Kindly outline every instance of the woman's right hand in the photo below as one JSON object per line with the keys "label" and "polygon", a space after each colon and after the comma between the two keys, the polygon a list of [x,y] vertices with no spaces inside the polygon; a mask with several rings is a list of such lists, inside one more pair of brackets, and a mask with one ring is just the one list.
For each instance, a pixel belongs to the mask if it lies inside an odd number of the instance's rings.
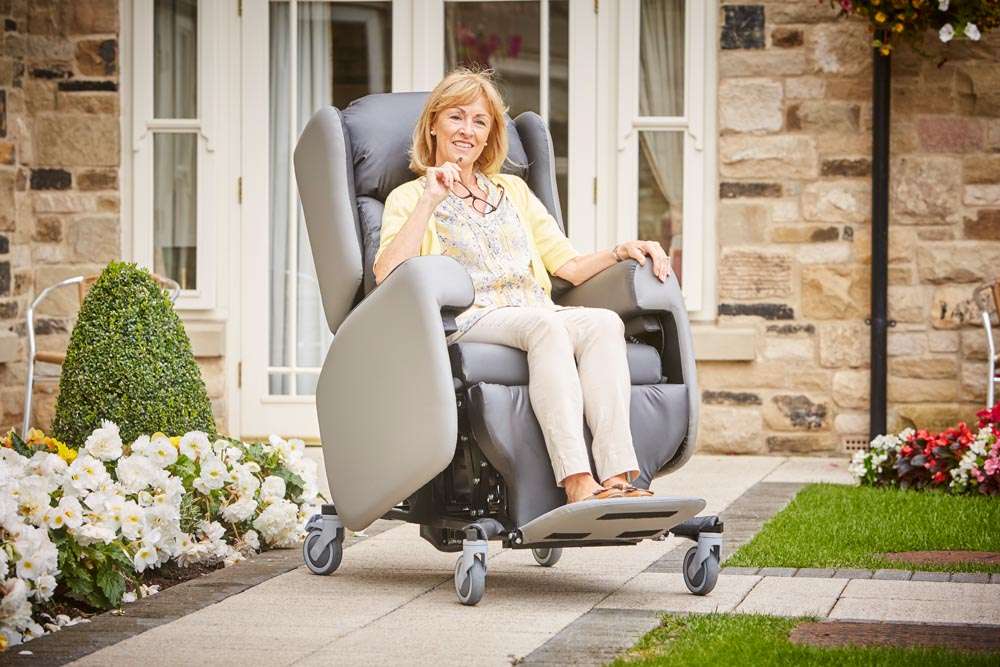
{"label": "woman's right hand", "polygon": [[422,197],[435,207],[446,199],[454,182],[460,182],[461,172],[458,166],[452,162],[445,162],[438,166],[426,168],[426,184]]}

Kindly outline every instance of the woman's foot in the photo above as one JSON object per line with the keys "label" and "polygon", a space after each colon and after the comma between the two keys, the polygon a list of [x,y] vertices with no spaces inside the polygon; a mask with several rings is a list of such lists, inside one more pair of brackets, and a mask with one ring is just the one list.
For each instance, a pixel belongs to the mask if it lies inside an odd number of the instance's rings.
{"label": "woman's foot", "polygon": [[604,481],[603,486],[610,489],[617,489],[621,491],[624,497],[647,497],[655,495],[652,491],[636,487],[629,483],[627,475],[623,473],[612,477]]}
{"label": "woman's foot", "polygon": [[618,498],[625,494],[621,489],[604,487],[596,481],[592,475],[585,473],[568,476],[563,483],[568,503],[599,499]]}

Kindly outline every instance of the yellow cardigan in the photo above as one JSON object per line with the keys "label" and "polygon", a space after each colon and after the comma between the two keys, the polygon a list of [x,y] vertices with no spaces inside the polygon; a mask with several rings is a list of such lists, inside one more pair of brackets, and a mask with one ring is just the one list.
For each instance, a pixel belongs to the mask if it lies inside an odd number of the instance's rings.
{"label": "yellow cardigan", "polygon": [[[551,294],[551,281],[548,273],[554,273],[568,261],[580,255],[560,229],[556,221],[530,189],[524,180],[517,176],[505,174],[495,174],[489,178],[495,183],[503,186],[506,195],[515,206],[520,220],[525,227],[532,250],[531,266],[534,276],[547,294]],[[424,188],[419,179],[414,179],[399,186],[390,192],[386,200],[382,219],[379,248],[375,258],[376,263],[385,248],[390,244],[416,207]],[[431,214],[420,248],[420,255],[442,255],[436,228],[436,216]]]}

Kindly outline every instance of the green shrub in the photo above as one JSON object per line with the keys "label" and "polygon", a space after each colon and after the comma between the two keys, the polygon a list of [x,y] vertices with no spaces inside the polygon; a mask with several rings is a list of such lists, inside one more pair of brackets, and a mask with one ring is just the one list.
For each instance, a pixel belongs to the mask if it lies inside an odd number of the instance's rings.
{"label": "green shrub", "polygon": [[79,448],[105,418],[118,424],[123,442],[132,442],[138,435],[159,432],[177,436],[197,429],[215,437],[215,425],[207,392],[184,328],[165,292],[146,271],[133,264],[112,262],[102,273],[84,300],[70,341],[62,371],[53,429],[56,438]]}

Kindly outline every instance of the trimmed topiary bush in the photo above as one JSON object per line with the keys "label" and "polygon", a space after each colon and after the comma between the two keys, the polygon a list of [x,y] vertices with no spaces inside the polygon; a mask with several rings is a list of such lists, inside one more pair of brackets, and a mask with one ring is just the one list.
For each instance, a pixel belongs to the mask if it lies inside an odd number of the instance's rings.
{"label": "trimmed topiary bush", "polygon": [[119,425],[122,441],[130,442],[140,435],[158,432],[175,435],[202,430],[214,438],[216,434],[215,424],[205,386],[184,328],[165,292],[146,271],[133,264],[114,262],[109,264],[87,294],[71,337],[62,371],[53,429],[55,438],[79,448],[104,419]]}

